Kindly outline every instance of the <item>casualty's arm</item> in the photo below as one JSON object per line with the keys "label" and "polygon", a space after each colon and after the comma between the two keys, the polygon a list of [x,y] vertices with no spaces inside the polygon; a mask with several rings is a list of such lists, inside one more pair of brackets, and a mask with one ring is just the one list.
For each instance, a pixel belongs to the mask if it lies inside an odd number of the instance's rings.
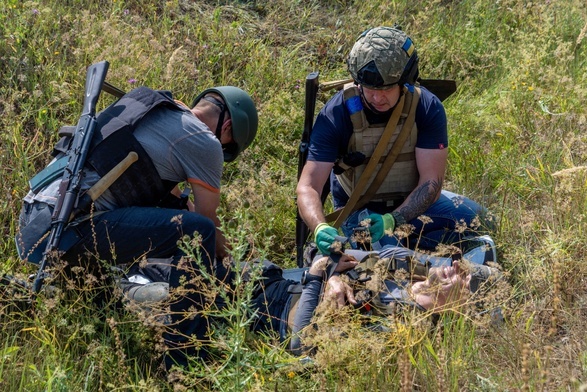
{"label": "casualty's arm", "polygon": [[[332,300],[338,308],[342,308],[349,303],[353,305],[357,305],[352,288],[341,279],[339,275],[340,273],[353,268],[358,264],[357,260],[347,254],[343,254],[340,259],[332,276],[328,279],[325,292],[325,299]],[[309,271],[312,275],[324,274],[329,259],[325,257],[315,261]]]}
{"label": "casualty's arm", "polygon": [[[305,284],[300,298],[299,303],[294,319],[292,331],[293,335],[291,340],[290,347],[298,356],[301,352],[301,338],[299,332],[304,328],[310,324],[315,310],[319,303],[324,282],[317,280],[312,280]],[[308,272],[312,275],[317,276],[325,276],[327,266],[329,258],[324,257],[314,262]],[[358,263],[355,259],[347,255],[343,255],[340,259],[334,273],[338,273],[355,267]],[[351,298],[354,301],[354,297]],[[352,303],[356,304],[356,301]],[[337,276],[336,278],[341,279]]]}

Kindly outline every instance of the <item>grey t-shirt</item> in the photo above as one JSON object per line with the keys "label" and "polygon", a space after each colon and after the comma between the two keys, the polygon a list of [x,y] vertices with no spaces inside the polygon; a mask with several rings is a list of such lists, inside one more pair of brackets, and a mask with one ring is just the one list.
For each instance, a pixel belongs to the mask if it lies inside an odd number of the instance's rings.
{"label": "grey t-shirt", "polygon": [[[148,113],[139,123],[134,131],[134,135],[141,144],[154,163],[156,169],[162,179],[180,183],[186,181],[190,183],[199,184],[214,192],[219,192],[223,167],[223,154],[221,144],[209,128],[187,109],[184,111],[170,110],[160,106]],[[58,187],[61,180],[60,178],[36,194],[29,192],[24,200],[28,202],[39,201],[54,205],[58,194]],[[97,211],[115,209],[116,205],[110,192],[106,190],[102,196],[94,203]],[[86,169],[81,191],[88,189],[99,180],[98,174]]]}
{"label": "grey t-shirt", "polygon": [[187,181],[191,183],[197,183],[214,190],[219,190],[223,166],[223,154],[221,144],[207,126],[188,110],[182,112],[159,108],[148,113],[141,121],[134,134],[153,161],[158,172],[162,179],[177,182]]}

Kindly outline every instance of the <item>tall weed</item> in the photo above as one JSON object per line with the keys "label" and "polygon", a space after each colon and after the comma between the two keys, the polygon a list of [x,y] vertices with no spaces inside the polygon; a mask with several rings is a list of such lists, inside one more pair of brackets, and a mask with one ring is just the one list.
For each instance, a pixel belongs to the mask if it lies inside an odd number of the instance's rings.
{"label": "tall weed", "polygon": [[[251,390],[348,390],[383,389],[560,390],[584,388],[587,381],[585,335],[585,204],[586,51],[587,9],[583,0],[526,2],[514,0],[482,1],[254,1],[25,1],[6,0],[0,4],[0,178],[3,270],[24,278],[36,268],[18,261],[13,240],[22,198],[28,190],[27,180],[45,165],[60,127],[78,122],[86,66],[103,59],[112,63],[107,80],[126,91],[140,85],[171,90],[177,98],[189,104],[201,89],[230,83],[250,92],[259,109],[260,126],[256,142],[234,163],[226,166],[221,209],[229,239],[236,244],[241,261],[263,256],[290,268],[294,263],[295,193],[298,145],[303,125],[304,80],[308,72],[320,70],[321,81],[347,78],[344,61],[357,35],[371,26],[400,24],[412,37],[419,52],[422,78],[455,78],[458,91],[444,102],[449,120],[450,146],[446,188],[482,201],[500,220],[494,236],[510,286],[498,300],[507,320],[499,329],[491,329],[469,314],[445,318],[436,333],[422,334],[410,324],[386,336],[367,333],[354,322],[332,327],[347,333],[323,337],[324,346],[313,364],[303,364],[286,353],[274,337],[252,336],[246,329],[250,286],[241,284],[227,324],[218,326],[219,360],[186,376],[182,383],[198,389]],[[122,311],[110,302],[97,312],[93,295],[77,287],[54,299],[36,298],[33,314],[12,301],[13,293],[3,293],[0,369],[0,384],[4,390],[172,390],[159,370],[158,329],[134,313]],[[114,100],[105,93],[99,102],[102,108]]]}

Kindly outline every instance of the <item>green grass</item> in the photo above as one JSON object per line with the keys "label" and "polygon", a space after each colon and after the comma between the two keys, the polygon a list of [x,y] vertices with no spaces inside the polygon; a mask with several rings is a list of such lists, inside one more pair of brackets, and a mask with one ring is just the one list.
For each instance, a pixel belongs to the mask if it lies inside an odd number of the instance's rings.
{"label": "green grass", "polygon": [[[510,285],[496,298],[508,319],[506,325],[496,330],[469,314],[445,319],[437,332],[423,335],[409,325],[393,333],[366,338],[357,326],[325,347],[313,366],[302,366],[277,343],[274,336],[251,336],[246,330],[247,287],[238,297],[230,323],[217,329],[219,359],[183,375],[184,380],[168,382],[159,373],[158,330],[132,312],[120,312],[110,303],[97,310],[91,298],[66,294],[53,301],[37,300],[34,314],[18,312],[8,304],[0,310],[0,389],[13,391],[128,390],[195,390],[412,390],[469,390],[480,391],[523,390],[542,391],[582,389],[587,383],[586,312],[587,200],[585,171],[558,171],[587,165],[587,121],[587,9],[583,0],[533,2],[464,0],[409,1],[352,0],[200,1],[26,1],[6,0],[0,3],[0,208],[2,270],[24,277],[35,269],[19,262],[13,241],[22,197],[28,192],[27,181],[46,164],[60,126],[75,124],[79,115],[86,66],[103,59],[111,62],[108,81],[126,91],[139,85],[170,90],[188,105],[202,89],[218,85],[236,85],[250,92],[259,109],[260,126],[256,142],[234,163],[226,166],[220,215],[228,222],[226,233],[246,258],[266,257],[286,267],[295,266],[295,191],[297,168],[297,149],[303,125],[304,79],[309,72],[318,70],[322,81],[347,78],[344,60],[358,34],[370,26],[399,24],[412,36],[419,53],[422,77],[457,79],[458,91],[444,103],[449,117],[450,149],[446,188],[483,202],[500,221],[494,236]],[[114,99],[104,94],[100,108]]]}

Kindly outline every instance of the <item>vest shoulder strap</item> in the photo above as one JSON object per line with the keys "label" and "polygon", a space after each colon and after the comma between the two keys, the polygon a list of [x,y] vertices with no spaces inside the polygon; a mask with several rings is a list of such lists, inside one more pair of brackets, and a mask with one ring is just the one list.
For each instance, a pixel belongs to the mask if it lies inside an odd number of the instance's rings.
{"label": "vest shoulder strap", "polygon": [[368,127],[368,123],[365,116],[362,102],[359,90],[357,86],[350,84],[346,85],[343,91],[343,97],[345,106],[349,113],[353,127],[354,132],[360,132],[364,129]]}
{"label": "vest shoulder strap", "polygon": [[409,85],[407,85],[407,90],[405,94],[406,96],[404,107],[402,113],[402,117],[406,117],[406,122],[408,122],[408,119],[415,118],[415,114],[418,103],[421,95],[421,91],[420,87]]}
{"label": "vest shoulder strap", "polygon": [[92,140],[92,149],[94,147],[113,133],[127,126],[132,133],[136,125],[144,116],[156,107],[163,105],[173,110],[184,110],[174,101],[170,92],[166,91],[159,91],[144,87],[140,87],[131,91],[101,112],[96,118],[97,124],[97,131]]}
{"label": "vest shoulder strap", "polygon": [[131,151],[135,151],[140,159],[132,165],[123,174],[109,189],[116,200],[118,206],[128,206],[132,205],[147,206],[157,205],[176,184],[161,179],[151,159],[142,146],[134,136],[133,133],[138,123],[148,113],[157,107],[164,106],[172,110],[184,110],[173,99],[171,93],[164,91],[158,91],[145,87],[140,87],[129,92],[116,102],[101,112],[97,117],[97,128],[92,139],[87,162],[101,177],[107,173]]}

